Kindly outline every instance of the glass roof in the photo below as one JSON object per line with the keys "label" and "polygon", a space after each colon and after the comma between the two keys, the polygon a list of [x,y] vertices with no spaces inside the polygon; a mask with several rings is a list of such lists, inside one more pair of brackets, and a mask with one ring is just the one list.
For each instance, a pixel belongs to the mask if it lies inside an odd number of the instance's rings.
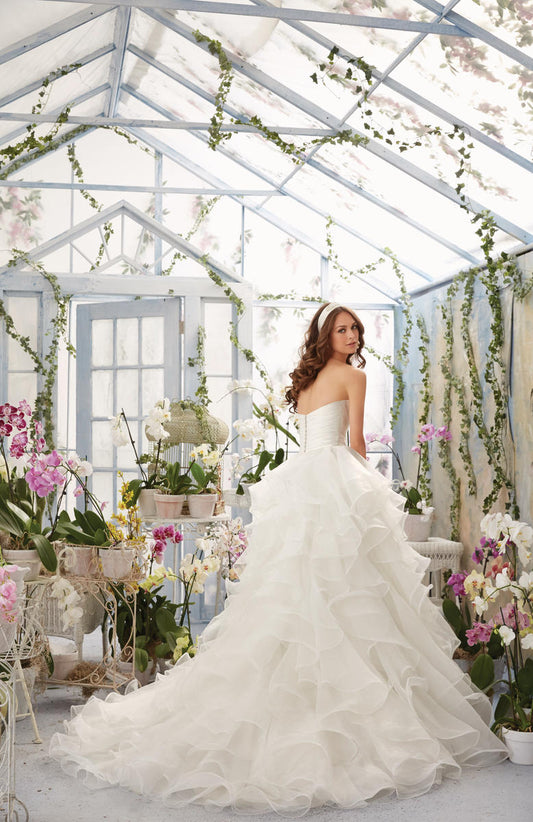
{"label": "glass roof", "polygon": [[[466,199],[473,210],[490,209],[498,222],[497,248],[508,250],[533,242],[533,213],[529,207],[533,64],[533,0],[456,0],[445,7],[434,0],[295,0],[280,8],[281,0],[244,0],[240,4],[256,11],[274,7],[280,18],[236,15],[219,0],[220,14],[178,10],[172,0],[166,10],[151,0],[129,0],[128,4],[19,0],[16,11],[7,2],[0,6],[0,149],[24,137],[43,77],[62,68],[67,72],[52,81],[42,112],[50,121],[37,123],[36,136],[49,134],[54,119],[66,106],[88,126],[104,116],[163,157],[161,184],[173,190],[164,198],[163,222],[183,236],[194,222],[197,204],[220,188],[225,193],[197,233],[198,245],[220,255],[220,261],[239,276],[242,220],[253,238],[261,234],[266,248],[277,248],[274,267],[265,264],[259,247],[251,240],[245,274],[260,291],[293,290],[301,295],[320,294],[320,257],[327,257],[326,218],[333,219],[332,235],[338,262],[346,271],[357,271],[391,250],[398,258],[410,289],[437,282],[482,259],[474,225],[454,200],[461,140],[448,137],[457,122],[473,145],[464,178]],[[93,132],[77,140],[85,177],[100,188],[95,195],[105,207],[124,199],[149,214],[156,182],[154,154],[130,164],[118,159],[125,142],[109,132]],[[219,41],[233,65],[232,83],[223,106],[225,123],[257,116],[286,141],[305,148],[305,162],[299,162],[255,131],[238,131],[212,152],[205,126],[213,116],[220,75],[218,58],[194,38],[195,29]],[[65,202],[71,177],[64,146],[58,146],[58,163],[43,159],[4,169],[10,184],[23,181],[61,184]],[[389,261],[358,282],[368,301],[392,302],[398,295],[398,284]],[[372,138],[368,146],[340,145],[312,146],[311,140],[347,127]],[[359,57],[372,67],[372,84],[361,107],[361,75],[353,67]],[[344,294],[347,286],[339,270],[329,263],[328,286],[330,294]],[[56,235],[72,227],[69,207],[57,210]],[[78,221],[90,215],[86,202],[73,208]],[[43,217],[42,240],[54,236],[50,221]],[[41,202],[52,202],[60,196],[43,187]],[[396,143],[403,140],[422,144],[404,152]],[[64,124],[57,134],[62,137],[79,124]],[[390,145],[371,134],[373,129],[390,138]],[[440,128],[441,135],[428,136],[424,127]],[[78,244],[90,256],[90,241]],[[299,8],[301,20],[286,15]]]}

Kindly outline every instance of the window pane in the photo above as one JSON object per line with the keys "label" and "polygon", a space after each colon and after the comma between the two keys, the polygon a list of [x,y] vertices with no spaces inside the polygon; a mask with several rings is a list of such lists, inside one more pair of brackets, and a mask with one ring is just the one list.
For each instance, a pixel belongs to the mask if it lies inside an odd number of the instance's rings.
{"label": "window pane", "polygon": [[8,401],[14,404],[22,399],[26,399],[33,408],[37,392],[37,378],[35,373],[20,373],[18,374],[9,374],[8,379]]}
{"label": "window pane", "polygon": [[92,434],[93,438],[92,451],[93,464],[97,466],[106,467],[112,467],[113,463],[113,447],[111,433],[111,421],[96,421],[92,423]]}
{"label": "window pane", "polygon": [[154,365],[163,364],[164,358],[164,321],[162,317],[145,317],[141,319],[142,339],[142,360],[143,364]]}
{"label": "window pane", "polygon": [[205,302],[204,324],[206,331],[205,351],[206,355],[206,373],[211,374],[231,374],[232,347],[228,331],[228,325],[231,318],[231,305],[227,303],[215,303]]}
{"label": "window pane", "polygon": [[138,371],[135,369],[125,369],[117,371],[117,413],[123,407],[128,418],[138,416]]}
{"label": "window pane", "polygon": [[93,371],[92,376],[92,415],[95,417],[110,417],[114,415],[113,402],[113,375],[111,371]]}
{"label": "window pane", "polygon": [[113,363],[113,321],[109,319],[93,320],[92,325],[92,362],[93,366],[111,366]]}
{"label": "window pane", "polygon": [[137,318],[121,318],[116,320],[117,338],[116,336],[117,362],[118,365],[128,365],[137,364],[138,360],[138,322]]}
{"label": "window pane", "polygon": [[[8,311],[14,322],[15,328],[19,333],[29,337],[31,346],[35,351],[38,345],[37,338],[39,326],[37,312],[38,306],[37,297],[9,297],[7,304]],[[8,361],[10,370],[33,370],[34,364],[29,355],[23,350],[18,342],[8,336]]]}
{"label": "window pane", "polygon": [[110,472],[94,472],[92,476],[92,491],[99,502],[102,503],[106,502],[107,506],[104,510],[104,516],[107,518],[111,514],[113,507],[113,474]]}
{"label": "window pane", "polygon": [[163,369],[146,369],[142,371],[142,416],[146,417],[157,401],[164,397],[164,374]]}

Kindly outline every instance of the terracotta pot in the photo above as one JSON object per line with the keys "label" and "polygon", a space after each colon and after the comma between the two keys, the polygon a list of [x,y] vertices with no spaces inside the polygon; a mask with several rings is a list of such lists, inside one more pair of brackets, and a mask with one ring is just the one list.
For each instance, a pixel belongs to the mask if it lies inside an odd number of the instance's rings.
{"label": "terracotta pot", "polygon": [[18,566],[20,568],[27,568],[28,572],[25,578],[25,582],[35,580],[38,578],[42,565],[37,550],[33,549],[8,549],[2,548],[2,555],[7,563]]}
{"label": "terracotta pot", "polygon": [[533,765],[533,733],[513,730],[502,727],[502,737],[508,749],[510,761],[516,764],[523,765]]}
{"label": "terracotta pot", "polygon": [[176,520],[181,515],[183,504],[186,498],[186,495],[176,495],[155,493],[154,498],[155,501],[156,515],[162,519]]}
{"label": "terracotta pot", "polygon": [[135,557],[135,548],[112,548],[110,549],[100,548],[99,551],[100,560],[104,576],[114,580],[124,579],[131,575],[133,562]]}
{"label": "terracotta pot", "polygon": [[190,516],[199,519],[212,517],[217,499],[217,493],[208,493],[204,494],[191,494],[187,496],[188,505],[189,505]]}

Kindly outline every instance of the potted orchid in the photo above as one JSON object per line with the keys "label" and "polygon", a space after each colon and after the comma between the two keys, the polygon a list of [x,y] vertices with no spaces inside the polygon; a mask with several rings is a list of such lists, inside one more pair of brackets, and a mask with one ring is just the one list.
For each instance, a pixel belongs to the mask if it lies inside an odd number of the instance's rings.
{"label": "potted orchid", "polygon": [[[57,559],[49,537],[51,529],[45,522],[46,498],[64,483],[64,475],[58,470],[62,460],[56,452],[45,454],[46,444],[42,436],[42,423],[34,419],[32,410],[26,400],[22,400],[17,407],[7,402],[0,406],[0,453],[4,470],[0,482],[0,544],[3,559],[29,568],[33,579],[38,575],[41,562],[50,571],[54,571],[57,565]],[[9,458],[16,464],[10,467]]]}
{"label": "potted orchid", "polygon": [[[281,423],[281,416],[287,405],[284,389],[264,391],[253,386],[250,380],[232,381],[229,385],[229,392],[247,393],[258,392],[262,395],[262,399],[252,403],[253,416],[247,419],[235,421],[234,428],[241,439],[255,441],[254,447],[242,450],[241,454],[232,454],[232,472],[238,481],[236,492],[239,496],[245,495],[247,486],[259,482],[266,470],[273,470],[283,463],[288,457],[289,441],[299,448],[298,440],[289,429],[290,421]],[[249,465],[251,459],[253,464]]]}
{"label": "potted orchid", "polygon": [[192,450],[190,456],[191,460],[190,464],[191,484],[187,494],[190,516],[197,518],[210,518],[213,514],[218,495],[217,489],[218,479],[218,470],[222,456],[216,447],[208,443],[203,443]]}
{"label": "potted orchid", "polygon": [[419,488],[421,478],[422,450],[428,447],[428,443],[432,440],[450,440],[452,436],[446,425],[438,428],[429,423],[422,426],[417,436],[417,442],[410,450],[418,455],[418,461],[416,479],[414,483],[407,479],[404,473],[399,455],[392,445],[394,438],[388,434],[382,435],[371,433],[364,435],[368,445],[374,442],[380,443],[388,449],[395,458],[402,480],[393,480],[392,485],[393,489],[404,497],[404,511],[408,514],[404,524],[405,532],[408,539],[422,542],[428,539],[431,526],[431,519],[434,509],[428,506],[421,494]]}
{"label": "potted orchid", "polygon": [[[480,646],[480,651],[472,666],[471,677],[475,684],[486,690],[498,683],[506,690],[500,696],[495,709],[493,729],[501,734],[509,749],[511,761],[533,765],[533,659],[529,654],[533,647],[533,529],[525,523],[513,520],[509,514],[493,513],[485,516],[480,525],[484,540],[474,552],[474,561],[481,567],[464,574],[461,588],[470,601],[475,614],[471,627],[466,630],[468,644]],[[504,655],[507,673],[500,681],[494,675],[493,650],[497,648]]]}
{"label": "potted orchid", "polygon": [[192,482],[190,475],[190,465],[184,472],[179,461],[172,463],[166,463],[164,473],[161,478],[161,485],[157,490],[154,496],[156,513],[160,517],[164,519],[176,519],[180,516],[186,496],[190,489]]}
{"label": "potted orchid", "polygon": [[128,485],[130,493],[129,498],[131,505],[139,505],[141,515],[145,517],[154,517],[156,513],[154,497],[156,492],[162,485],[160,474],[162,445],[164,440],[168,438],[169,434],[164,427],[164,423],[171,419],[169,398],[164,398],[156,402],[145,421],[145,432],[154,444],[151,453],[139,455],[136,446],[124,409],[112,421],[112,437],[113,443],[117,448],[128,444],[132,447],[137,465],[141,474],[140,478],[129,481]]}

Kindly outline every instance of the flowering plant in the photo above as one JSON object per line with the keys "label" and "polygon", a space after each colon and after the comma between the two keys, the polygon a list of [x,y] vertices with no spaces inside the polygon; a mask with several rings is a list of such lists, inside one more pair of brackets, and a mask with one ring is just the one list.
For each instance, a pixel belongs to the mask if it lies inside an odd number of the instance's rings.
{"label": "flowering plant", "polygon": [[218,470],[222,457],[222,455],[216,447],[208,443],[204,443],[194,448],[191,452],[190,472],[192,476],[191,484],[187,492],[197,494],[209,492],[214,493],[218,482]]}
{"label": "flowering plant", "polygon": [[18,570],[18,566],[14,565],[8,566],[0,566],[0,620],[4,622],[12,623],[18,619],[19,611],[17,604],[17,586],[15,581],[12,577],[12,572]]}
{"label": "flowering plant", "polygon": [[[280,417],[287,405],[283,390],[265,392],[261,389],[255,388],[249,380],[238,381],[234,380],[228,386],[229,392],[251,393],[258,390],[264,399],[258,403],[252,402],[253,417],[243,420],[239,419],[233,423],[239,437],[245,440],[256,440],[252,449],[243,449],[241,455],[233,454],[232,474],[238,478],[237,493],[244,494],[243,483],[254,483],[260,480],[265,470],[272,470],[279,466],[288,456],[289,440],[299,447],[299,442],[289,430],[289,422],[282,424]],[[246,462],[257,457],[257,464],[243,470]],[[283,448],[280,443],[280,434],[286,438]],[[267,446],[267,440],[274,441]]]}
{"label": "flowering plant", "polygon": [[196,539],[195,544],[204,554],[218,557],[220,561],[220,573],[222,577],[234,581],[238,580],[239,576],[236,565],[247,547],[247,536],[240,516],[231,520],[219,523],[209,523],[206,528],[205,536]]}
{"label": "flowering plant", "polygon": [[[480,649],[471,670],[472,679],[478,687],[485,689],[495,684],[493,657],[504,654],[507,665],[506,693],[501,695],[496,708],[493,729],[504,727],[533,732],[533,658],[526,658],[525,652],[533,648],[533,529],[525,523],[513,520],[508,514],[494,513],[485,516],[480,525],[482,536],[480,543],[473,552],[472,559],[480,569],[453,575],[448,579],[448,583],[458,595],[469,599],[476,618],[464,632],[468,646]],[[448,605],[445,614],[453,610]]]}
{"label": "flowering plant", "polygon": [[399,456],[392,446],[394,438],[387,434],[381,435],[374,433],[365,434],[366,443],[379,442],[387,447],[396,460],[402,480],[393,480],[393,489],[398,492],[405,498],[404,509],[408,514],[421,515],[430,513],[427,503],[422,497],[419,488],[421,473],[421,458],[422,448],[425,444],[434,439],[450,440],[452,435],[446,426],[438,428],[431,424],[427,424],[422,426],[417,436],[417,444],[411,448],[412,452],[418,454],[418,462],[416,479],[415,484],[408,480],[405,476]]}
{"label": "flowering plant", "polygon": [[[148,576],[137,585],[135,625],[129,596],[122,583],[109,583],[117,602],[117,615],[116,626],[118,642],[126,659],[131,655],[131,641],[135,635],[135,666],[141,672],[146,670],[151,662],[151,673],[155,672],[157,660],[172,657],[176,644],[182,641],[184,636],[191,636],[181,622],[177,625],[176,612],[180,606],[169,599],[161,590],[166,580],[173,581],[178,579],[177,574],[163,566],[164,553],[169,542],[179,544],[184,536],[172,525],[154,528],[152,532],[153,539],[148,546]],[[110,628],[110,639],[113,632]]]}
{"label": "flowering plant", "polygon": [[[114,446],[119,447],[130,444],[134,453],[135,461],[139,468],[141,474],[140,478],[129,481],[128,488],[132,493],[129,497],[129,505],[136,505],[141,490],[156,488],[162,484],[159,475],[162,442],[170,436],[163,424],[171,419],[170,410],[170,402],[168,398],[164,398],[156,403],[149,413],[145,421],[145,431],[154,441],[153,453],[149,454],[143,454],[139,456],[124,409],[112,420],[112,439]],[[145,470],[144,465],[150,465],[150,471]]]}

